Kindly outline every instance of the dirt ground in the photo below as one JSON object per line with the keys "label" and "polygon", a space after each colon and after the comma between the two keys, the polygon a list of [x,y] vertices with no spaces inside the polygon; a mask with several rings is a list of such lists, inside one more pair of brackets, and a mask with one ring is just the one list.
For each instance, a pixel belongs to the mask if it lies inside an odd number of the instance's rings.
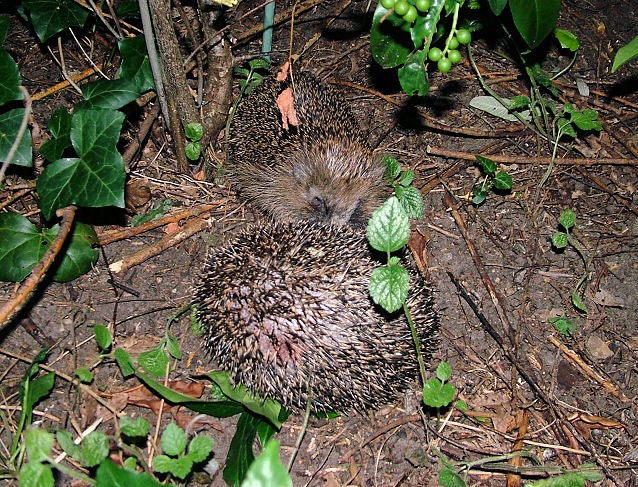
{"label": "dirt ground", "polygon": [[[291,472],[293,485],[363,486],[436,485],[441,461],[466,462],[512,453],[517,438],[543,465],[535,479],[550,467],[573,468],[590,461],[604,473],[603,485],[638,486],[638,290],[638,171],[638,63],[634,61],[612,75],[610,66],[617,49],[637,35],[638,1],[565,1],[558,26],[579,36],[581,48],[573,68],[558,82],[562,101],[597,110],[604,130],[578,140],[567,157],[586,161],[557,164],[537,195],[537,187],[547,166],[535,160],[550,155],[546,144],[521,125],[510,126],[469,107],[470,99],[483,93],[467,61],[445,75],[431,72],[432,93],[419,99],[402,94],[394,71],[382,71],[371,58],[367,34],[374,6],[365,1],[340,2],[328,0],[297,17],[293,47],[298,69],[309,69],[340,86],[378,151],[391,154],[416,171],[416,183],[425,198],[426,216],[412,226],[426,241],[427,267],[441,319],[440,346],[427,368],[431,376],[442,359],[452,366],[451,381],[470,409],[445,413],[440,424],[419,408],[418,385],[405,399],[376,411],[359,411],[330,420],[311,419]],[[161,227],[105,246],[93,271],[67,284],[46,283],[24,313],[0,336],[1,407],[9,418],[2,431],[2,443],[7,446],[18,403],[17,391],[28,361],[45,345],[54,345],[46,365],[67,376],[98,355],[91,331],[96,323],[112,328],[116,344],[134,354],[150,349],[163,335],[168,318],[190,302],[192,287],[208,249],[255,218],[255,213],[224,184],[206,183],[176,173],[172,147],[158,121],[131,171],[130,179],[151,188],[151,205],[166,197],[175,202],[172,213],[212,204],[206,215],[210,225],[178,244],[120,274],[109,273],[108,266],[158,241],[166,234]],[[113,432],[113,417],[93,399],[58,376],[53,393],[37,406],[39,425],[79,433],[100,418],[99,429]],[[45,48],[34,49],[35,36],[14,14],[5,47],[18,62],[26,89],[35,94],[64,79]],[[527,92],[516,67],[498,55],[499,47],[485,41],[479,31],[473,44],[475,60],[493,89],[508,97]],[[508,195],[491,194],[479,208],[466,198],[482,178],[476,165],[449,151],[506,156],[500,167],[510,173],[515,185]],[[577,216],[574,234],[585,250],[591,272],[584,297],[589,313],[578,313],[569,298],[585,266],[573,247],[558,253],[550,244],[560,213],[571,208]],[[115,364],[105,361],[92,365],[96,378],[92,389],[116,409],[157,422],[155,414],[114,394],[139,385],[135,379],[123,381]],[[174,366],[170,379],[197,382],[209,363],[185,316],[172,326],[186,356]],[[58,91],[34,104],[35,118],[43,130],[52,111],[79,100],[71,90]],[[214,456],[223,464],[237,420],[230,417],[202,430],[215,439]],[[487,463],[469,470],[468,485],[506,485],[506,466]],[[231,38],[261,22],[261,11],[236,21],[260,2],[247,0],[228,13]],[[303,415],[292,415],[278,434],[285,465],[300,432]],[[96,227],[99,234],[122,229],[130,215],[107,212]],[[284,23],[275,30],[275,61],[287,59],[290,23]],[[562,336],[547,319],[566,313],[574,325],[572,337]],[[69,41],[68,69],[79,71],[89,66],[76,46]],[[4,208],[26,214],[36,206],[28,193]],[[491,335],[452,281],[450,273],[497,333]],[[11,174],[0,198],[10,198],[25,179]],[[256,39],[234,47],[234,56],[258,53]],[[545,69],[566,65],[568,58],[550,52]],[[9,298],[15,287],[4,282],[0,288],[1,302]],[[589,97],[578,95],[577,80],[589,86]],[[219,472],[210,485],[225,485]],[[163,425],[174,419],[171,412],[163,413]],[[124,127],[128,138],[135,134],[136,126]],[[221,139],[214,157],[223,160]],[[288,1],[276,4],[283,11],[295,2]]]}

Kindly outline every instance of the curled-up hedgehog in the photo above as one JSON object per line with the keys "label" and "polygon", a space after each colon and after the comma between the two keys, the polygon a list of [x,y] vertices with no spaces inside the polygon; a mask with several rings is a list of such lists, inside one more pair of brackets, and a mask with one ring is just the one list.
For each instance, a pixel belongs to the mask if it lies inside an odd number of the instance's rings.
{"label": "curled-up hedgehog", "polygon": [[[231,124],[226,167],[231,180],[238,190],[258,208],[278,221],[320,221],[333,224],[364,225],[371,214],[384,200],[383,163],[375,156],[360,129],[350,108],[338,91],[307,73],[296,73],[291,84],[290,78],[281,82],[270,76],[239,104]],[[298,126],[285,126],[277,102],[279,95],[291,87]]]}
{"label": "curled-up hedgehog", "polygon": [[[409,326],[403,313],[388,314],[372,302],[368,290],[369,275],[379,264],[373,257],[364,233],[350,227],[304,222],[266,222],[245,230],[209,256],[195,293],[199,317],[206,330],[206,348],[219,367],[228,371],[233,384],[242,384],[262,398],[269,397],[292,409],[304,409],[310,395],[313,410],[344,411],[353,408],[373,408],[392,401],[418,376],[418,365]],[[410,276],[410,293],[407,300],[425,357],[437,346],[438,321],[430,288],[406,258],[406,263]]]}

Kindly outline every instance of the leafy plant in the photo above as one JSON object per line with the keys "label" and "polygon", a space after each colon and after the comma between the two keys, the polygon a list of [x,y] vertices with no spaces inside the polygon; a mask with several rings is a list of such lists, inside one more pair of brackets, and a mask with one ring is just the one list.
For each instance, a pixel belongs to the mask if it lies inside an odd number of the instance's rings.
{"label": "leafy plant", "polygon": [[479,205],[483,203],[490,192],[493,188],[503,191],[507,191],[511,190],[513,182],[511,177],[507,172],[502,170],[497,172],[497,165],[490,159],[480,155],[474,155],[479,162],[484,176],[481,186],[473,189],[473,193],[474,197],[472,201],[475,205]]}
{"label": "leafy plant", "polygon": [[636,36],[626,45],[620,48],[617,53],[614,59],[612,67],[612,73],[616,71],[620,67],[624,64],[637,58],[638,58],[638,36]]}
{"label": "leafy plant", "polygon": [[428,380],[423,386],[423,401],[425,405],[437,409],[437,415],[440,408],[448,406],[453,400],[455,393],[455,388],[451,383],[447,382],[451,376],[451,368],[446,362],[442,361],[438,366],[436,372],[436,377]]}
{"label": "leafy plant", "polygon": [[170,423],[165,429],[161,437],[161,446],[164,454],[154,457],[152,464],[156,472],[163,473],[167,473],[182,480],[191,473],[194,464],[202,462],[212,453],[213,442],[212,438],[202,435],[195,436],[188,444],[188,450],[186,453],[187,439],[185,432],[178,426],[174,423]]}
{"label": "leafy plant", "polygon": [[[589,276],[589,260],[580,242],[571,234],[571,229],[575,226],[576,217],[574,212],[570,210],[564,210],[560,216],[558,222],[564,231],[557,231],[552,237],[552,245],[557,249],[561,250],[570,245],[574,248],[583,261],[585,267],[584,272],[577,283],[571,295],[571,300],[574,307],[579,311],[586,313],[589,312],[582,299],[581,294],[585,284]],[[557,327],[562,333],[571,332],[571,322],[567,323],[559,319],[554,319],[553,322],[550,318],[550,322],[556,324],[558,323]]]}
{"label": "leafy plant", "polygon": [[198,141],[202,139],[203,135],[203,126],[199,123],[191,123],[185,126],[185,136],[190,141],[186,144],[185,149],[186,155],[189,159],[194,161],[198,159],[201,153],[201,147]]}
{"label": "leafy plant", "polygon": [[381,159],[386,166],[386,172],[387,178],[391,181],[396,196],[409,219],[420,220],[423,218],[423,198],[419,190],[412,185],[414,178],[415,171],[410,169],[401,171],[399,161],[390,155],[386,155]]}

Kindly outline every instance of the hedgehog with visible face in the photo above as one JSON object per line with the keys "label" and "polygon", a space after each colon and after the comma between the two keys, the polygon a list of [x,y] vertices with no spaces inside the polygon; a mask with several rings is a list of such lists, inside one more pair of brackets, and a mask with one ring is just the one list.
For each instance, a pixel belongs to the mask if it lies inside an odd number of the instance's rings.
{"label": "hedgehog with visible face", "polygon": [[[396,399],[418,377],[418,366],[411,333],[405,315],[401,312],[389,314],[374,304],[369,295],[368,286],[371,273],[379,265],[366,241],[365,233],[350,227],[307,222],[291,223],[266,221],[245,230],[209,255],[195,292],[199,318],[206,331],[206,348],[222,370],[229,371],[232,384],[242,384],[262,398],[271,398],[292,409],[304,409],[309,397],[314,411],[346,411],[350,409],[377,408]],[[431,289],[407,258],[405,262],[410,275],[410,292],[407,300],[420,342],[420,348],[426,358],[437,347],[438,317],[434,307]]]}
{"label": "hedgehog with visible face", "polygon": [[[336,90],[306,73],[297,73],[291,85],[290,79],[280,82],[273,77],[268,78],[240,103],[231,123],[226,168],[231,180],[238,190],[258,208],[278,221],[318,221],[333,224],[364,226],[372,212],[383,202],[385,196],[383,178],[385,168],[379,158],[374,156],[347,103]],[[285,128],[277,103],[278,96],[292,85],[294,105],[299,125]]]}

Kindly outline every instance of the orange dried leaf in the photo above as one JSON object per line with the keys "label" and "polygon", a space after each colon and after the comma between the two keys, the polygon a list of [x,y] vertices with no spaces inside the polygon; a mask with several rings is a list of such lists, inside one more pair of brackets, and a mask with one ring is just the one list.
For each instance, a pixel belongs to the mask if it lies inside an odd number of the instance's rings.
{"label": "orange dried leaf", "polygon": [[294,106],[294,99],[291,87],[289,87],[282,91],[277,98],[277,105],[282,117],[283,128],[288,131],[289,125],[298,126],[299,124]]}

